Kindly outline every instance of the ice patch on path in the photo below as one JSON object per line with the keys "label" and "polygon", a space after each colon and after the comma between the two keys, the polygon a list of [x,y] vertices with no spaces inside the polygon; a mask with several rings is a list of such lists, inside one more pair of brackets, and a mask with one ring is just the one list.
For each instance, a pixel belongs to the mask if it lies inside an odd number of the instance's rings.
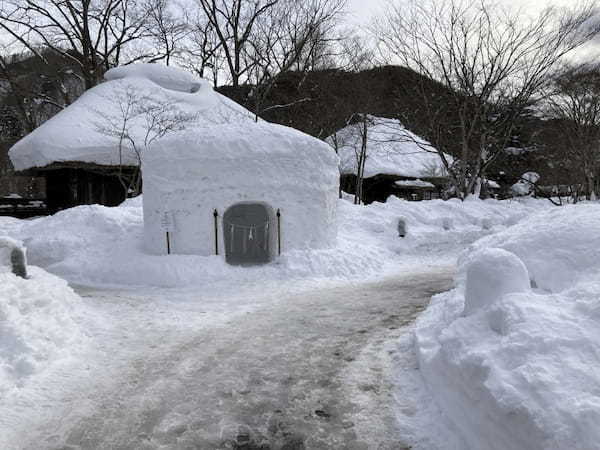
{"label": "ice patch on path", "polygon": [[36,267],[29,267],[30,278],[26,280],[6,272],[0,274],[0,400],[11,389],[25,385],[29,377],[41,372],[55,361],[68,355],[72,345],[79,345],[86,340],[76,321],[76,312],[81,300],[64,281]]}
{"label": "ice patch on path", "polygon": [[[434,297],[428,309],[417,321],[415,335],[420,371],[433,397],[444,413],[456,426],[472,449],[511,450],[593,449],[600,441],[600,286],[600,235],[596,231],[600,225],[600,206],[591,204],[555,208],[541,212],[514,226],[478,241],[461,258],[461,272],[454,290]],[[496,294],[489,296],[483,281],[495,278],[494,270],[504,270],[498,260],[499,255],[505,263],[510,260],[510,272],[503,274],[510,289],[500,286]],[[465,296],[487,297],[487,301],[481,302],[464,317]],[[517,260],[521,261],[541,289],[528,289],[523,269]],[[509,256],[494,247],[504,248],[518,256]]]}

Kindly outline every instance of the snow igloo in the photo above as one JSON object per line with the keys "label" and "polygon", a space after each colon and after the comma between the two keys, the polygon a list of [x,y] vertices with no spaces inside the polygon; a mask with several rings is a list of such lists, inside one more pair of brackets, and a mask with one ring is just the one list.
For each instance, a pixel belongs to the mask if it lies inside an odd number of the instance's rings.
{"label": "snow igloo", "polygon": [[178,254],[223,255],[228,263],[245,265],[267,263],[286,251],[323,248],[333,245],[336,235],[335,221],[339,182],[338,157],[329,145],[302,132],[276,124],[243,120],[182,131],[157,140],[149,149],[142,160],[145,244],[148,251],[154,254],[174,253]]}

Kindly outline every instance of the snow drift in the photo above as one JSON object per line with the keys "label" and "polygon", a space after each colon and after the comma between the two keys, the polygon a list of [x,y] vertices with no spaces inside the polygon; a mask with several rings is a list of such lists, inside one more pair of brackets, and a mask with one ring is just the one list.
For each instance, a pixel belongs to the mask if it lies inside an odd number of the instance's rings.
{"label": "snow drift", "polygon": [[55,361],[68,356],[72,344],[86,339],[79,326],[73,311],[80,307],[81,300],[64,281],[36,267],[30,267],[30,278],[26,280],[7,272],[0,272],[0,400],[11,388],[23,386],[29,377],[41,372]]}
{"label": "snow drift", "polygon": [[600,267],[600,207],[596,205],[578,205],[547,210],[498,233],[479,240],[461,258],[456,290],[433,297],[430,307],[417,322],[415,336],[422,375],[440,407],[455,424],[473,449],[595,449],[600,439],[600,341],[599,315],[600,281],[597,274]]}
{"label": "snow drift", "polygon": [[[122,206],[112,208],[96,205],[81,206],[62,211],[53,216],[16,222],[11,218],[0,217],[0,233],[22,240],[28,248],[28,261],[72,282],[96,285],[142,285],[165,286],[231,284],[246,281],[256,282],[265,279],[315,278],[363,279],[382,276],[403,266],[412,267],[416,264],[452,263],[458,252],[482,236],[499,231],[540,209],[549,207],[549,202],[531,199],[522,202],[489,200],[468,202],[456,200],[445,201],[409,202],[391,197],[386,204],[376,203],[366,206],[354,205],[345,200],[339,200],[336,223],[337,237],[332,248],[290,250],[271,263],[260,267],[236,267],[227,265],[220,256],[176,255],[149,255],[144,252],[144,224],[141,198],[127,200]],[[406,222],[408,231],[405,239],[398,236],[397,224],[401,216]],[[450,218],[453,224],[452,230],[444,230],[444,221]]]}

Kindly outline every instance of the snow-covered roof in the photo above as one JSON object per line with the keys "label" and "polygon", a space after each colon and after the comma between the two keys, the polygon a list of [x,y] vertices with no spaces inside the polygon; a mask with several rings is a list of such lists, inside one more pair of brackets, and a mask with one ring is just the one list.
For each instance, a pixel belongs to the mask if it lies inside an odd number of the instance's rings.
{"label": "snow-covered roof", "polygon": [[533,192],[535,185],[539,181],[540,177],[539,173],[533,172],[527,172],[520,176],[522,177],[515,184],[510,187],[513,193],[520,196],[528,195]]}
{"label": "snow-covered roof", "polygon": [[[105,75],[105,81],[84,93],[79,99],[19,141],[10,149],[9,155],[16,170],[24,170],[35,167],[43,167],[56,162],[78,161],[103,165],[138,165],[138,158],[131,143],[133,139],[138,150],[145,147],[144,142],[160,136],[165,129],[200,128],[225,123],[253,120],[252,114],[243,107],[214,91],[209,82],[182,70],[157,64],[134,64],[111,69]],[[123,139],[123,152],[119,151],[120,136],[126,122],[127,133],[131,139]]]}
{"label": "snow-covered roof", "polygon": [[[367,155],[364,171],[365,178],[381,174],[394,175],[417,178],[424,177],[439,177],[445,175],[445,168],[436,150],[430,143],[408,130],[397,120],[378,117],[368,115],[367,120]],[[327,142],[337,150],[341,160],[340,169],[342,174],[355,174],[357,170],[357,156],[361,148],[363,128],[363,121],[347,126],[328,138]],[[449,162],[453,160],[450,155],[445,155]]]}
{"label": "snow-covered roof", "polygon": [[427,188],[433,188],[436,186],[435,185],[429,182],[420,179],[417,179],[413,180],[399,180],[395,182],[395,184],[401,187],[406,187]]}

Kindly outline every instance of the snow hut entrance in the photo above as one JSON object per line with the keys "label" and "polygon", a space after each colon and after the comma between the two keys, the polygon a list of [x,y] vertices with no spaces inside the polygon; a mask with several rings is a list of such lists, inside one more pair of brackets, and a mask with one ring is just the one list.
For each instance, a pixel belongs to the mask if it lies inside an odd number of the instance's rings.
{"label": "snow hut entrance", "polygon": [[239,203],[229,208],[223,215],[224,240],[226,260],[229,264],[240,265],[250,265],[267,263],[271,260],[272,220],[271,222],[272,212],[268,206],[260,203]]}

